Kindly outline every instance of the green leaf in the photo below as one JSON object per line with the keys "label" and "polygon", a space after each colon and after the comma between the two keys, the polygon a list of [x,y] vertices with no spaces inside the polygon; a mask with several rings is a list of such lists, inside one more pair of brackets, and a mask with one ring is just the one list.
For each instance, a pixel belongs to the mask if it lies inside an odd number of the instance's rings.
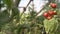
{"label": "green leaf", "polygon": [[46,32],[46,33],[50,33],[55,32],[56,28],[57,30],[58,25],[58,21],[54,18],[53,18],[50,20],[45,19],[44,21],[44,25]]}
{"label": "green leaf", "polygon": [[9,14],[8,14],[7,10],[2,11],[4,12],[0,12],[0,24],[4,24],[7,23],[9,18]]}
{"label": "green leaf", "polygon": [[7,11],[8,10],[3,10],[5,11],[0,12],[0,31],[2,27],[3,26],[8,23],[9,19],[9,15]]}
{"label": "green leaf", "polygon": [[18,23],[20,19],[20,13],[18,9],[19,8],[14,7],[16,8],[12,8],[12,17],[14,17],[15,18]]}
{"label": "green leaf", "polygon": [[10,9],[12,6],[12,0],[3,0],[3,2],[8,6],[6,7]]}
{"label": "green leaf", "polygon": [[13,9],[12,7],[12,16],[15,16],[20,13],[19,12],[18,8],[14,7]]}

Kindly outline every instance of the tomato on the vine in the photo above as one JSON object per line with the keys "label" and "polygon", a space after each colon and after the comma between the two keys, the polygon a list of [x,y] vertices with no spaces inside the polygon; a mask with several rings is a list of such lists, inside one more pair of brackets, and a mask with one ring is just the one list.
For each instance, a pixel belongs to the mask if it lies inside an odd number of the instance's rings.
{"label": "tomato on the vine", "polygon": [[54,16],[54,11],[50,10],[49,9],[48,14],[52,16],[53,14]]}
{"label": "tomato on the vine", "polygon": [[52,3],[50,5],[52,8],[56,8],[57,7],[56,3]]}
{"label": "tomato on the vine", "polygon": [[48,13],[46,11],[43,15],[46,17],[48,17]]}
{"label": "tomato on the vine", "polygon": [[52,19],[52,16],[48,16],[47,18],[48,20]]}

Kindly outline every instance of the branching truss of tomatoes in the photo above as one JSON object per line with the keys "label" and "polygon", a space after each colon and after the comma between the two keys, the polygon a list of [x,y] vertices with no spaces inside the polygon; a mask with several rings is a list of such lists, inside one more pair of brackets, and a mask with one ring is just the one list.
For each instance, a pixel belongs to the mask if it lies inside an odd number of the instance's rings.
{"label": "branching truss of tomatoes", "polygon": [[[46,12],[43,14],[45,18],[49,20],[55,15],[57,15],[57,12],[54,10],[48,10],[50,11]],[[54,9],[58,6],[57,5],[56,3],[51,3],[50,6],[51,7]]]}

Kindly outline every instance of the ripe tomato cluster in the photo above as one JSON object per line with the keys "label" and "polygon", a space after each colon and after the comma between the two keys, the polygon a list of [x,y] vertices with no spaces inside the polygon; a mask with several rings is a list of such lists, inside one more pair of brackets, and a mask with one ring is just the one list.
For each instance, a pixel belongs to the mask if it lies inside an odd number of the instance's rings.
{"label": "ripe tomato cluster", "polygon": [[49,21],[54,15],[57,15],[57,12],[56,11],[48,10],[50,11],[46,12],[43,14],[45,18],[46,17]]}
{"label": "ripe tomato cluster", "polygon": [[[53,10],[48,10],[50,11],[46,12],[43,14],[45,18],[47,18],[49,20],[55,15],[57,15],[57,12]],[[56,4],[55,3],[51,3],[50,5],[52,8],[56,8]]]}

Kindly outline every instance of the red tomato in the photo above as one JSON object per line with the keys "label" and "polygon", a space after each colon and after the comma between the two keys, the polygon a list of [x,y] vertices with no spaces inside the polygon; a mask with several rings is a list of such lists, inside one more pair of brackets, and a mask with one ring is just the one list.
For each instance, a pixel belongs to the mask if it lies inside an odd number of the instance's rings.
{"label": "red tomato", "polygon": [[52,19],[52,16],[48,16],[47,18],[48,20]]}
{"label": "red tomato", "polygon": [[58,6],[54,3],[52,3],[50,5],[52,8],[56,8]]}
{"label": "red tomato", "polygon": [[46,11],[43,15],[46,17],[48,17],[48,13]]}
{"label": "red tomato", "polygon": [[54,13],[51,9],[50,11],[49,9],[48,14],[52,16],[53,14],[54,16]]}

